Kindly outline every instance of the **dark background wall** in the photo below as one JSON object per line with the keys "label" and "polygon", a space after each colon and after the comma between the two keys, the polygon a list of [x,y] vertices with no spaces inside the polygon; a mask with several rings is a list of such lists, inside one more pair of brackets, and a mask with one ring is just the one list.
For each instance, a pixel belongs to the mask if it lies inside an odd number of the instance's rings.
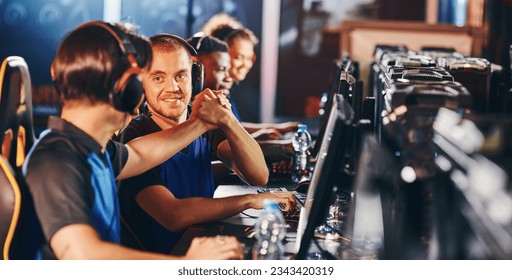
{"label": "dark background wall", "polygon": [[11,55],[17,55],[22,57],[26,60],[30,70],[32,83],[37,86],[51,83],[49,73],[50,65],[62,36],[78,25],[86,21],[102,19],[103,15],[103,0],[51,1],[15,0],[17,1],[0,1],[0,55],[1,59]]}
{"label": "dark background wall", "polygon": [[[324,91],[328,90],[332,60],[339,58],[340,35],[322,29],[325,24],[338,24],[342,13],[345,19],[370,18],[397,20],[424,20],[426,0],[354,0],[348,1],[326,0],[321,1],[307,0],[281,0],[281,13],[279,31],[279,54],[274,116],[293,118],[317,114],[315,107]],[[28,63],[34,88],[34,103],[39,104],[52,104],[59,103],[50,81],[49,68],[59,43],[65,34],[83,22],[103,19],[104,7],[104,0],[0,0],[0,59],[13,55],[22,56]],[[162,32],[166,32],[188,37],[199,30],[203,23],[216,13],[225,12],[237,18],[262,40],[262,26],[263,0],[147,0],[133,1],[123,0],[120,8],[121,18],[129,20],[140,27],[140,32],[147,36]],[[485,23],[489,31],[489,36],[483,51],[484,56],[493,62],[505,66],[510,64],[509,46],[511,42],[510,27],[512,1],[506,0],[487,0]],[[256,47],[258,58],[254,67],[245,81],[233,90],[233,97],[237,102],[243,121],[260,121],[260,88],[261,44]],[[319,12],[312,11],[313,2],[321,2]],[[510,66],[506,70],[510,76]],[[45,111],[51,113],[56,111]]]}
{"label": "dark background wall", "polygon": [[[49,72],[50,66],[59,44],[66,33],[85,22],[93,20],[103,20],[104,10],[104,0],[0,0],[0,59],[14,55],[24,57],[29,67],[33,86],[34,114],[36,118],[42,117],[34,121],[39,125],[44,128],[47,115],[58,114],[58,110],[48,105],[58,105],[59,101],[52,85]],[[213,15],[220,12],[224,12],[240,20],[243,24],[254,32],[261,39],[262,0],[150,0],[128,1],[121,1],[121,20],[129,21],[138,26],[141,34],[148,36],[163,32],[176,34],[186,38],[199,31],[201,26]],[[239,94],[239,98],[250,99],[251,106],[241,106],[240,111],[243,118],[252,121],[257,121],[259,117],[260,65],[258,60],[247,78],[235,91]],[[260,57],[260,46],[255,51]]]}

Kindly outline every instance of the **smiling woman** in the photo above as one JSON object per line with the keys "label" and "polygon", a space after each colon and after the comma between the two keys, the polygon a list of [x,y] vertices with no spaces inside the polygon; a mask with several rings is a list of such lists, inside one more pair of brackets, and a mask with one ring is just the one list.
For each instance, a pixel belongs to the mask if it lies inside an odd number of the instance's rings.
{"label": "smiling woman", "polygon": [[244,80],[249,72],[253,66],[256,59],[256,55],[254,52],[254,48],[255,46],[253,42],[243,37],[236,37],[229,41],[229,52],[232,60],[231,63],[232,67],[230,73],[235,80],[239,82]]}
{"label": "smiling woman", "polygon": [[252,68],[256,59],[256,55],[254,51],[255,46],[259,43],[259,41],[252,31],[246,28],[236,19],[225,14],[219,14],[212,17],[202,28],[202,30],[205,34],[210,35],[226,42],[229,47],[229,52],[231,59],[231,69],[230,73],[234,80],[238,82],[243,81],[248,73]]}

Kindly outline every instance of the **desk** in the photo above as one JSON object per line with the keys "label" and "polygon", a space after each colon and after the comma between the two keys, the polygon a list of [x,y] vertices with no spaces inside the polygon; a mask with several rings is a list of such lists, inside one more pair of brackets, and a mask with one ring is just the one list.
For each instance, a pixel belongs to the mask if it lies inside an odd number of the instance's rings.
{"label": "desk", "polygon": [[[193,238],[203,236],[214,236],[218,234],[229,235],[234,235],[244,244],[246,259],[250,259],[250,250],[255,242],[255,238],[248,238],[243,234],[248,230],[252,229],[256,221],[256,218],[260,216],[263,210],[247,209],[241,213],[233,216],[222,221],[202,224],[191,226],[184,234],[171,253],[178,255],[184,255],[188,249]],[[229,196],[249,194],[255,193],[258,187],[238,185],[220,185],[216,190],[214,194],[214,198],[219,198]],[[290,255],[296,252],[295,247],[296,229],[287,228],[285,240],[285,254]],[[278,187],[276,186],[266,186],[269,187]],[[287,186],[291,188],[293,186]]]}
{"label": "desk", "polygon": [[[245,247],[245,259],[251,259],[251,250],[255,242],[255,238],[248,238],[243,234],[252,229],[258,217],[262,214],[263,210],[247,209],[241,213],[228,218],[221,221],[196,225],[190,227],[185,233],[171,253],[177,255],[184,255],[188,249],[193,238],[203,236],[215,236],[219,234],[236,236]],[[250,194],[255,193],[258,187],[238,185],[220,185],[214,193],[214,198],[219,198],[228,196]],[[297,229],[288,227],[286,233],[284,244],[285,248],[285,256],[292,257],[297,252],[298,248],[295,242],[297,234]],[[338,255],[340,244],[341,243],[327,239],[319,241],[323,248],[333,254]],[[313,258],[319,251],[313,244],[310,248]],[[283,185],[276,186],[265,186],[270,188],[275,187],[283,187]],[[291,189],[291,184],[286,188]]]}

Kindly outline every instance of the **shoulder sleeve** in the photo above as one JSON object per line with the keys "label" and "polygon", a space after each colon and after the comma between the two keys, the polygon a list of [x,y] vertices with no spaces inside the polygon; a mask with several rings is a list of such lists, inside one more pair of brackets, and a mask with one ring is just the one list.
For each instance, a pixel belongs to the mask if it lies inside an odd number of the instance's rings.
{"label": "shoulder sleeve", "polygon": [[[143,189],[149,186],[156,185],[166,185],[161,178],[161,170],[160,166],[157,166],[141,174],[121,181],[120,189],[121,196],[134,196]],[[153,126],[152,122],[147,119],[148,117],[144,115],[141,115],[131,121],[129,125],[122,131],[119,138],[122,143],[126,143],[138,137],[152,133],[154,131],[158,131],[159,128]]]}
{"label": "shoulder sleeve", "polygon": [[156,125],[150,120],[148,116],[144,115],[140,115],[135,118],[131,120],[129,124],[122,131],[115,140],[122,143],[126,143],[134,139],[139,137],[159,130],[159,128],[154,126]]}
{"label": "shoulder sleeve", "polygon": [[122,144],[118,142],[110,140],[106,148],[107,154],[108,152],[112,163],[112,167],[114,172],[114,177],[117,177],[122,169],[126,163],[128,158],[128,151],[124,144]]}
{"label": "shoulder sleeve", "polygon": [[161,177],[160,166],[157,166],[141,174],[121,181],[120,186],[120,192],[124,195],[135,196],[142,190],[147,187],[155,185],[159,185],[166,186]]}
{"label": "shoulder sleeve", "polygon": [[212,160],[218,160],[217,154],[217,150],[218,146],[222,141],[226,140],[226,136],[225,135],[222,131],[221,129],[214,129],[216,130],[211,130],[207,132],[202,136],[206,138],[211,147],[211,154]]}
{"label": "shoulder sleeve", "polygon": [[49,241],[54,234],[61,228],[68,225],[82,223],[91,224],[92,220],[90,214],[93,199],[89,180],[90,174],[90,170],[84,169],[88,166],[68,150],[61,148],[53,149],[49,147],[37,150],[28,158],[25,175],[25,178],[33,198],[38,217],[41,223],[46,239]]}

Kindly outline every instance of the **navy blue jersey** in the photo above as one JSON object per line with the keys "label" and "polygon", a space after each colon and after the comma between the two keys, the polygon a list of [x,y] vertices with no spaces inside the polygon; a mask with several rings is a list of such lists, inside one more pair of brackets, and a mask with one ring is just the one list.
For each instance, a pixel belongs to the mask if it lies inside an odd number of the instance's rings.
{"label": "navy blue jersey", "polygon": [[[162,226],[145,212],[137,203],[135,199],[137,194],[142,190],[150,186],[157,185],[166,186],[177,198],[200,197],[213,197],[214,189],[214,184],[211,166],[211,148],[206,136],[200,136],[184,149],[160,165],[140,175],[122,181],[119,193],[121,205],[121,211],[124,222],[122,229],[122,241],[123,245],[139,249],[163,253],[169,253],[181,237],[183,233],[169,231]],[[135,138],[162,130],[148,115],[143,114],[133,120],[117,139],[125,143]]]}
{"label": "navy blue jersey", "polygon": [[240,119],[240,117],[235,101],[231,98],[229,99],[228,99],[231,105],[231,109],[234,115],[237,119],[238,121],[242,121]]}
{"label": "navy blue jersey", "polygon": [[46,242],[43,247],[43,258],[48,259],[56,258],[48,244],[53,235],[60,229],[68,225],[77,224],[88,224],[94,227],[102,240],[116,243],[120,243],[120,230],[119,207],[115,178],[126,162],[128,153],[126,147],[119,143],[110,141],[104,153],[99,143],[86,133],[63,119],[52,117],[49,121],[49,129],[43,132],[29,154],[23,169],[26,180],[33,198],[38,217],[44,232]]}

